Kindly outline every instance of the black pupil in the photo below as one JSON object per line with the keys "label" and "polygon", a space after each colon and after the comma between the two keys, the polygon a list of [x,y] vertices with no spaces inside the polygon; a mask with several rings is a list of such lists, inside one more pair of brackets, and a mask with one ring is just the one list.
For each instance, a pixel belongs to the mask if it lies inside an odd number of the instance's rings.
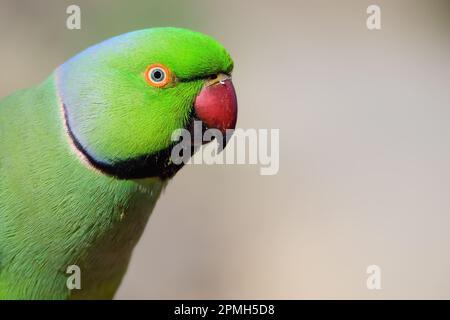
{"label": "black pupil", "polygon": [[163,75],[162,71],[158,70],[155,70],[152,72],[152,76],[153,80],[158,81],[162,81],[163,79]]}

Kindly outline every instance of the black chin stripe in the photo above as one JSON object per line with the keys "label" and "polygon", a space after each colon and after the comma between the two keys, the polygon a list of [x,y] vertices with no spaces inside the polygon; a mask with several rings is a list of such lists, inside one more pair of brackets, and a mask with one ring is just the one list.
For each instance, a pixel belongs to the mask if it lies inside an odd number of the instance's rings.
{"label": "black chin stripe", "polygon": [[106,174],[117,178],[118,179],[140,179],[154,177],[158,177],[162,179],[167,179],[172,177],[183,167],[183,163],[178,165],[174,164],[170,161],[172,146],[152,154],[140,156],[139,157],[127,159],[112,163],[97,160],[84,148],[75,135],[68,120],[66,104],[63,105],[64,118],[68,134],[74,145],[86,158],[93,167]]}

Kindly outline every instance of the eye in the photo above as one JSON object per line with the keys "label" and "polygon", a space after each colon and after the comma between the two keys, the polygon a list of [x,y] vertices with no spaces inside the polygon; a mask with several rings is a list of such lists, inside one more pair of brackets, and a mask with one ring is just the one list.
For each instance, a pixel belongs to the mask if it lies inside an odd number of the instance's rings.
{"label": "eye", "polygon": [[161,88],[167,85],[171,80],[171,74],[169,69],[165,66],[161,64],[153,64],[148,67],[147,68],[145,72],[145,78],[148,84],[149,84],[154,87]]}

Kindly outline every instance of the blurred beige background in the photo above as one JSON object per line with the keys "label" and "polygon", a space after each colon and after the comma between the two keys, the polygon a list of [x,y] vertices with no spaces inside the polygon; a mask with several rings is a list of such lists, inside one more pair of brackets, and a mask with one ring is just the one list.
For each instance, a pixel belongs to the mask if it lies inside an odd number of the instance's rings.
{"label": "blurred beige background", "polygon": [[[322,1],[217,1],[112,1],[0,0],[0,97],[44,80],[54,68],[81,50],[109,37],[137,29],[158,26],[186,27],[212,35],[227,47],[235,60],[234,80],[240,104],[238,126],[242,128],[280,128],[280,173],[275,176],[260,176],[258,166],[188,166],[177,175],[161,198],[135,251],[129,270],[117,295],[117,299],[142,298],[289,298],[450,298],[450,1]],[[77,3],[82,9],[82,30],[73,32],[65,28],[66,6]],[[370,32],[366,27],[366,7],[376,3],[382,8],[382,30]],[[366,289],[366,266],[378,264],[382,271],[382,290]]]}

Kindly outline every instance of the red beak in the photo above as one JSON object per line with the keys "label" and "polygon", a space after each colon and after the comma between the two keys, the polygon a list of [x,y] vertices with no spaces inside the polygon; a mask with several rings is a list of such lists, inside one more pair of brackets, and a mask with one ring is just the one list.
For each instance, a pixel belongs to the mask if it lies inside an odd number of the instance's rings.
{"label": "red beak", "polygon": [[235,90],[232,82],[229,76],[219,74],[216,79],[208,81],[195,100],[194,107],[196,115],[208,128],[214,128],[220,130],[224,135],[227,129],[234,129],[237,121],[237,100]]}

